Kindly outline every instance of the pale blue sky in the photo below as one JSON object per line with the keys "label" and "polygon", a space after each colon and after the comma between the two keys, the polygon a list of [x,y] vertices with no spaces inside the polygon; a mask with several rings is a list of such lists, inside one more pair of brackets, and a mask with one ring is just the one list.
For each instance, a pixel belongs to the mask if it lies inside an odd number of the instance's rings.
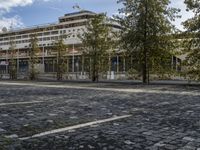
{"label": "pale blue sky", "polygon": [[[69,13],[75,11],[72,7],[76,4],[78,4],[81,8],[89,10],[96,12],[107,12],[107,14],[111,16],[111,15],[116,14],[118,9],[122,6],[116,3],[117,0],[0,0],[0,28],[4,26],[10,26],[10,24],[12,24],[16,27],[17,26],[29,26],[48,23],[56,22],[58,19],[58,17],[64,15],[65,13]],[[182,29],[182,27],[179,23],[185,20],[193,14],[189,13],[185,13],[185,6],[183,3],[184,0],[172,0],[172,6],[177,8],[181,8],[182,10],[181,14],[183,17],[175,22],[178,28]]]}

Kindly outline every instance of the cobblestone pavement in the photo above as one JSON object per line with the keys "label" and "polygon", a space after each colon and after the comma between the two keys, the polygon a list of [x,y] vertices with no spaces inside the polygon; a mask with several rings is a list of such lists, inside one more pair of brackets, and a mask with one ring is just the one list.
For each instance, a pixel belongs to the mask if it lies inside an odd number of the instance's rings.
{"label": "cobblestone pavement", "polygon": [[[136,85],[99,84],[55,83],[39,83],[17,82],[16,83],[10,82],[8,84],[4,82],[0,82],[0,150],[79,150],[87,150],[91,149],[96,150],[165,150],[200,150],[200,87],[194,86],[186,86],[152,85],[148,86]],[[23,140],[19,138],[28,137],[43,132],[90,122],[110,118],[114,116],[122,116],[125,115],[131,115],[130,117],[103,123],[83,127],[76,129]]]}

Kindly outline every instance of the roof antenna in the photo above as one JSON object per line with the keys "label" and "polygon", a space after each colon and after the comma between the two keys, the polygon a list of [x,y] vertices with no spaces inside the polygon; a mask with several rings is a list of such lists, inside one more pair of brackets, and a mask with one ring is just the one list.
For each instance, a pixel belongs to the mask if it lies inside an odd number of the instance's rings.
{"label": "roof antenna", "polygon": [[9,28],[11,32],[12,30],[13,32],[13,28],[14,24],[13,21],[12,21]]}
{"label": "roof antenna", "polygon": [[74,11],[75,10],[83,11],[83,9],[81,9],[81,7],[76,3],[73,7]]}

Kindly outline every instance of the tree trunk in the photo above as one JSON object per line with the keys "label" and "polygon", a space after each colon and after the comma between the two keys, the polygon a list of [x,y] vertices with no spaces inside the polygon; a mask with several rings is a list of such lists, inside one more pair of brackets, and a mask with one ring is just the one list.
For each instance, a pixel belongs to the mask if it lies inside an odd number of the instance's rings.
{"label": "tree trunk", "polygon": [[147,67],[146,63],[147,65],[146,57],[144,57],[143,68],[143,83],[146,84],[147,82]]}
{"label": "tree trunk", "polygon": [[143,58],[143,84],[147,84],[148,83],[147,80],[147,33],[148,35],[147,30],[148,27],[147,26],[147,21],[148,17],[147,19],[148,15],[148,0],[146,0],[145,3],[145,15],[144,30],[144,40],[143,45],[144,43]]}

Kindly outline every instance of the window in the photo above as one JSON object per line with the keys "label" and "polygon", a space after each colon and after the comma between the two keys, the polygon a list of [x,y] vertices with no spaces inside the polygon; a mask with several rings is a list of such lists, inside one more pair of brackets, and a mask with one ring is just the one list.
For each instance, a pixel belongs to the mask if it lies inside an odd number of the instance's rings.
{"label": "window", "polygon": [[23,35],[22,38],[28,38],[28,35]]}
{"label": "window", "polygon": [[42,33],[37,33],[37,36],[42,36]]}
{"label": "window", "polygon": [[56,38],[52,37],[51,36],[51,40],[54,40]]}
{"label": "window", "polygon": [[50,35],[50,32],[44,32],[43,34],[44,36],[49,35]]}
{"label": "window", "polygon": [[21,39],[21,36],[16,36],[16,39]]}
{"label": "window", "polygon": [[53,37],[56,39],[54,40],[58,40],[58,36]]}
{"label": "window", "polygon": [[51,34],[54,34],[52,35],[57,34],[58,34],[58,31],[52,31]]}
{"label": "window", "polygon": [[14,40],[16,38],[14,37],[10,37],[10,40]]}

